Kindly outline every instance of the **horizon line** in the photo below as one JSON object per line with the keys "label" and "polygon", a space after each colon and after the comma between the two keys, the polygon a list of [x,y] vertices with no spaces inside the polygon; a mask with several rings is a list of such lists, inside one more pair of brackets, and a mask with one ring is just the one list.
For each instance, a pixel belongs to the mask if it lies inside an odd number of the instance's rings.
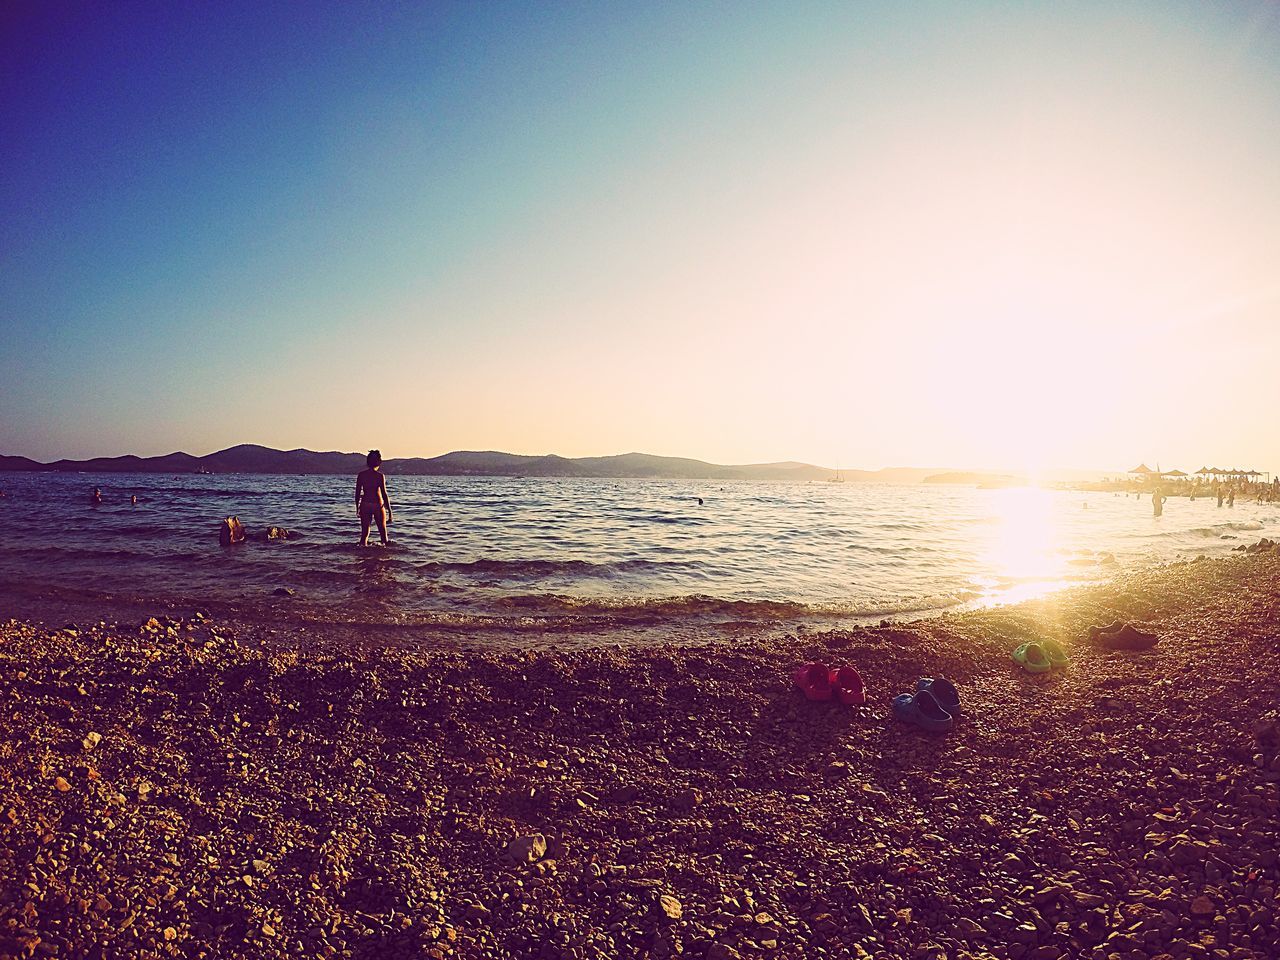
{"label": "horizon line", "polygon": [[[535,453],[516,453],[499,449],[459,448],[432,455],[415,454],[405,456],[383,457],[386,462],[419,460],[423,461],[436,460],[456,454],[491,454],[532,459],[554,458],[570,461],[620,458],[630,456],[652,457],[658,459],[690,461],[716,467],[761,467],[789,464],[832,472],[881,473],[898,470],[912,470],[987,474],[1030,477],[1061,472],[1074,472],[1125,475],[1130,471],[1092,467],[1056,466],[1032,470],[1012,468],[1005,466],[974,466],[895,464],[878,467],[831,466],[795,459],[724,463],[684,455],[651,453],[638,450],[616,453],[567,456],[553,452]],[[0,457],[11,457],[46,466],[62,463],[82,463],[97,460],[116,460],[128,458],[147,460],[178,456],[202,459],[242,448],[254,448],[272,453],[287,454],[292,453],[343,456],[365,456],[362,452],[336,449],[318,450],[302,446],[286,448],[253,442],[240,442],[199,455],[180,449],[160,454],[149,455],[130,453],[76,457],[64,456],[49,460],[41,460],[21,454],[0,453]]]}

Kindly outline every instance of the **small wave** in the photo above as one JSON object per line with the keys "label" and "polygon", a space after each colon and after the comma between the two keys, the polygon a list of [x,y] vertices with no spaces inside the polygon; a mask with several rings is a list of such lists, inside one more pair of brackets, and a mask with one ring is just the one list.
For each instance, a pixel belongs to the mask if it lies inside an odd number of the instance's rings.
{"label": "small wave", "polygon": [[646,598],[579,597],[557,594],[540,594],[509,596],[496,601],[497,607],[549,614],[557,612],[582,616],[606,616],[614,619],[652,623],[661,620],[695,617],[710,617],[744,621],[781,621],[814,618],[855,618],[884,616],[944,608],[983,596],[973,589],[942,595],[841,603],[812,603],[765,599],[731,599],[699,594]]}
{"label": "small wave", "polygon": [[479,559],[471,562],[446,562],[432,561],[418,564],[417,569],[425,574],[453,572],[469,575],[484,575],[494,579],[531,579],[556,576],[587,577],[609,577],[620,573],[678,569],[688,570],[698,565],[691,562],[665,562],[645,560],[631,560],[600,563],[577,559],[560,561],[539,559],[518,560]]}
{"label": "small wave", "polygon": [[[1239,521],[1237,522],[1229,522],[1202,527],[1191,528],[1186,533],[1206,537],[1219,537],[1226,531],[1259,531],[1265,528],[1261,521]],[[1176,535],[1176,531],[1171,531],[1169,535]]]}

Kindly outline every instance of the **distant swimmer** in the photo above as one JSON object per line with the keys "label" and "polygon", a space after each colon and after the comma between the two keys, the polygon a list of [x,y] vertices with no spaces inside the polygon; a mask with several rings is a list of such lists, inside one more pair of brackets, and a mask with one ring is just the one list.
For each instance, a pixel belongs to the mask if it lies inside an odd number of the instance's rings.
{"label": "distant swimmer", "polygon": [[99,488],[95,487],[91,493],[90,502],[92,506],[100,505],[103,501],[102,493]]}
{"label": "distant swimmer", "polygon": [[133,494],[131,497],[131,504],[136,505],[139,501],[137,495]]}
{"label": "distant swimmer", "polygon": [[1234,507],[1235,497],[1235,490],[1234,486],[1229,488],[1227,499],[1227,507]]}
{"label": "distant swimmer", "polygon": [[698,501],[699,505],[704,505],[704,499],[700,497],[696,497],[697,501]]}
{"label": "distant swimmer", "polygon": [[387,492],[385,475],[380,470],[382,459],[381,452],[375,449],[369,452],[366,459],[368,468],[358,474],[355,495],[355,501],[361,524],[360,546],[367,546],[371,523],[376,522],[383,546],[388,545],[387,525],[392,522],[392,511]]}

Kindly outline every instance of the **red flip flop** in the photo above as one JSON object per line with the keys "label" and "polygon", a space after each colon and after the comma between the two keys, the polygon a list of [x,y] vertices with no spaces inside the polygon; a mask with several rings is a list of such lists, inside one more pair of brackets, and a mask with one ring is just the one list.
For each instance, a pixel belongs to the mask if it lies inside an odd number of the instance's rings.
{"label": "red flip flop", "polygon": [[852,705],[864,704],[866,700],[866,690],[864,681],[859,672],[854,667],[846,665],[830,670],[828,680],[834,694],[843,704]]}
{"label": "red flip flop", "polygon": [[795,684],[808,699],[814,701],[823,701],[832,699],[832,673],[826,665],[818,662],[810,662],[801,666],[795,671],[794,678]]}

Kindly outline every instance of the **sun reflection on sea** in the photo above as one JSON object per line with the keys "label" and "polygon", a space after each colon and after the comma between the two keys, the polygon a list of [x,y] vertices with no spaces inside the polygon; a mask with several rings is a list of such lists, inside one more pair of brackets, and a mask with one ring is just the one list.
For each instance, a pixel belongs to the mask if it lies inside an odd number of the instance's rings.
{"label": "sun reflection on sea", "polygon": [[994,491],[991,496],[992,520],[990,535],[979,554],[979,563],[985,572],[973,578],[982,595],[981,604],[1006,603],[1036,598],[1063,587],[1067,583],[1068,561],[1063,549],[1064,542],[1055,513],[1055,502],[1051,492],[1035,487],[1018,487]]}

